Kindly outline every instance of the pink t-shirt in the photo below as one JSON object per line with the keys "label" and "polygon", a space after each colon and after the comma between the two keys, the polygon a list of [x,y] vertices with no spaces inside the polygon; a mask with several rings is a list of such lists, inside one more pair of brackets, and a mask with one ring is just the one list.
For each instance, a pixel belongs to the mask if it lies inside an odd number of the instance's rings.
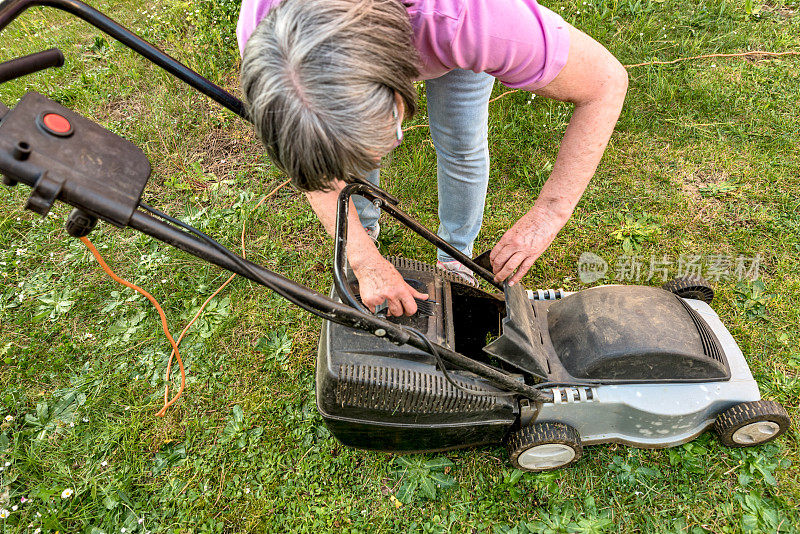
{"label": "pink t-shirt", "polygon": [[[566,64],[569,48],[568,26],[560,16],[541,6],[534,0],[411,0],[405,2],[414,34],[414,43],[421,57],[420,79],[436,78],[456,68],[489,73],[508,87],[532,90],[540,88],[552,81]],[[243,53],[245,44],[257,25],[280,0],[243,0],[237,30],[239,49]]]}

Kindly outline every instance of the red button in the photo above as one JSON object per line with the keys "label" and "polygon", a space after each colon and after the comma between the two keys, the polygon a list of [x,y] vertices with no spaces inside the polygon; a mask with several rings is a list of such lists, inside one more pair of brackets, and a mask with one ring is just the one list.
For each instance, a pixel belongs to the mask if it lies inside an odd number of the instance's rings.
{"label": "red button", "polygon": [[42,121],[45,127],[53,133],[58,134],[66,134],[71,131],[72,127],[69,121],[64,117],[55,113],[48,113],[43,116]]}

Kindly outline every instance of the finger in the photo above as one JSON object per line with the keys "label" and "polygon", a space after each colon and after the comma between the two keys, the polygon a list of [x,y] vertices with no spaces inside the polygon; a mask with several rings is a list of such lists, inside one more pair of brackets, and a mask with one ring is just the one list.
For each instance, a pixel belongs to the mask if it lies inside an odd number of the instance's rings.
{"label": "finger", "polygon": [[535,261],[537,257],[533,256],[528,256],[520,265],[515,273],[510,280],[509,285],[513,285],[523,278]]}
{"label": "finger", "polygon": [[526,253],[520,251],[511,256],[500,268],[495,276],[495,280],[498,282],[502,282],[513,273],[516,268],[523,262],[526,257]]}
{"label": "finger", "polygon": [[407,294],[401,297],[402,306],[404,310],[405,315],[412,316],[417,312],[417,305],[414,298],[411,294]]}
{"label": "finger", "polygon": [[413,287],[406,283],[405,286],[409,293],[412,297],[423,301],[428,299],[429,298],[428,294],[425,294],[418,291]]}
{"label": "finger", "polygon": [[497,256],[500,252],[501,250],[507,246],[507,244],[502,242],[497,243],[490,253],[489,257],[492,264],[494,264]]}
{"label": "finger", "polygon": [[[510,258],[519,252],[517,248],[509,245],[500,250],[492,261],[493,271],[498,275],[502,268],[507,262]],[[498,279],[497,275],[495,278]]]}
{"label": "finger", "polygon": [[403,315],[403,307],[402,303],[400,299],[396,297],[388,299],[388,311],[389,315],[398,317]]}
{"label": "finger", "polygon": [[383,302],[383,298],[379,300],[379,297],[369,297],[371,298],[366,298],[362,300],[363,304],[371,313],[375,313],[377,309],[378,305],[379,305]]}
{"label": "finger", "polygon": [[429,295],[427,294],[421,293],[412,288],[411,287],[412,295],[413,297],[420,300],[424,301],[429,299]]}

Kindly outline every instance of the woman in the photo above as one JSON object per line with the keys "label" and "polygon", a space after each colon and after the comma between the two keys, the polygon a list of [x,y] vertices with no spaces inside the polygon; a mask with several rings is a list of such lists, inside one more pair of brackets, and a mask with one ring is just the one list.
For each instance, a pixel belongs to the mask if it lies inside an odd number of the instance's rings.
{"label": "woman", "polygon": [[[412,116],[416,108],[414,80],[425,79],[431,135],[437,150],[440,236],[469,256],[481,225],[489,172],[487,134],[488,102],[494,80],[549,98],[572,102],[575,107],[550,176],[532,206],[503,236],[489,255],[496,280],[513,284],[522,278],[568,220],[600,161],[622,107],[627,87],[627,72],[604,47],[532,0],[244,0],[237,30],[242,56],[241,82],[251,117],[272,161],[281,168],[306,195],[329,234],[334,234],[337,193],[353,175],[364,175],[377,184],[379,160],[402,141],[402,118]],[[415,298],[428,298],[414,290],[379,253],[372,239],[378,236],[377,210],[362,199],[355,200],[347,243],[348,260],[359,282],[363,303],[372,310],[386,301],[391,316],[416,313]],[[470,279],[473,273],[440,251],[438,266]]]}

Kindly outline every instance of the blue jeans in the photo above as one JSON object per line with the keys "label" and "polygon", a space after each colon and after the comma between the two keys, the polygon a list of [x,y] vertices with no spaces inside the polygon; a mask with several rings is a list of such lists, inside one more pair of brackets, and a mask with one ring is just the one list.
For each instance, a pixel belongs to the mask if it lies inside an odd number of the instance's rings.
{"label": "blue jeans", "polygon": [[[488,102],[494,82],[492,75],[464,70],[454,70],[444,75],[425,82],[427,95],[429,123],[431,135],[437,154],[437,172],[439,207],[438,212],[440,223],[438,235],[468,256],[472,256],[473,243],[481,228],[489,175],[488,126]],[[366,228],[374,226],[380,214],[378,209],[361,197],[353,197],[362,224]],[[375,170],[366,177],[374,184],[379,184],[379,170]],[[450,261],[454,259],[440,250],[437,258],[442,261]]]}

